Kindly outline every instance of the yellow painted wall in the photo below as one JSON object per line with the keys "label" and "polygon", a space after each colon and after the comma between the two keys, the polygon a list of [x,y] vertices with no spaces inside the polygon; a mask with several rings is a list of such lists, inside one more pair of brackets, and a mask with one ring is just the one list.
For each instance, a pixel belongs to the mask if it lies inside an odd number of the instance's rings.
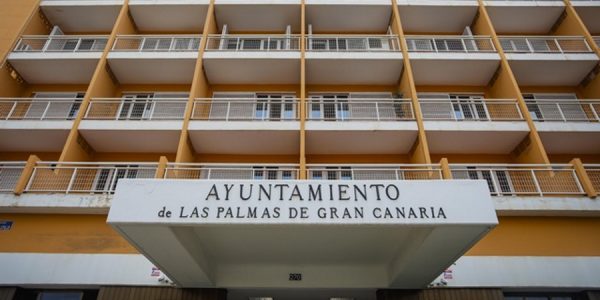
{"label": "yellow painted wall", "polygon": [[193,162],[204,163],[270,163],[288,163],[295,164],[299,163],[297,155],[236,155],[214,154],[196,154]]}
{"label": "yellow painted wall", "polygon": [[169,161],[175,161],[175,153],[168,154],[162,153],[103,153],[97,152],[93,154],[92,160],[98,162],[120,162],[118,161],[127,162],[150,162],[157,163],[161,156],[166,156]]}
{"label": "yellow painted wall", "polygon": [[106,223],[106,215],[56,215],[34,214],[0,214],[0,219],[15,221],[11,230],[0,233],[0,252],[30,252],[53,253],[138,253],[133,248],[110,227]]}
{"label": "yellow painted wall", "polygon": [[500,224],[470,250],[465,254],[472,256],[590,256],[600,256],[600,218],[540,217],[499,217]]}
{"label": "yellow painted wall", "polygon": [[409,163],[411,158],[407,155],[395,154],[387,154],[385,155],[379,154],[375,155],[307,155],[307,163],[311,164],[332,163],[330,164],[343,163],[392,163]]}
{"label": "yellow painted wall", "polygon": [[[28,152],[0,152],[0,161],[26,161],[32,153]],[[37,152],[33,153],[41,159],[39,160],[50,161],[57,161],[60,156],[60,152]]]}
{"label": "yellow painted wall", "polygon": [[514,163],[513,159],[510,155],[482,154],[432,154],[431,156],[433,162],[438,162],[444,157],[448,159],[449,163],[510,163]]}

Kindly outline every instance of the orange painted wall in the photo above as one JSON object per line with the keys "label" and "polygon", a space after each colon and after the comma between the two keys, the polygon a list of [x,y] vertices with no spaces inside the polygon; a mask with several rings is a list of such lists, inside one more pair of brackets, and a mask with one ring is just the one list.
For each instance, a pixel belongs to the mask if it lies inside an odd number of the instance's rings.
{"label": "orange painted wall", "polygon": [[600,218],[548,217],[499,217],[500,224],[470,250],[465,254],[472,256],[600,256]]}
{"label": "orange painted wall", "polygon": [[106,223],[106,215],[53,215],[31,214],[0,214],[0,219],[14,221],[11,231],[3,231],[0,235],[0,252],[30,252],[53,253],[138,253],[133,248],[110,227]]}

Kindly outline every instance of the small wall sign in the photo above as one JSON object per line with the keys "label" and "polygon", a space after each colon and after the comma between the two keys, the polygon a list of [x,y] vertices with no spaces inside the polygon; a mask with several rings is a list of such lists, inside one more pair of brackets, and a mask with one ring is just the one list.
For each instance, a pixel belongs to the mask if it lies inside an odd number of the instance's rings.
{"label": "small wall sign", "polygon": [[0,220],[0,231],[6,231],[11,230],[13,225],[13,221],[4,220]]}

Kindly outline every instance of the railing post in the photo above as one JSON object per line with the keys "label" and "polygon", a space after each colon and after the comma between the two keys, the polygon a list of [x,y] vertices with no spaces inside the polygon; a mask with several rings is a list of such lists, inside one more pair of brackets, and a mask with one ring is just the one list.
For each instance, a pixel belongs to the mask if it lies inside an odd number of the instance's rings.
{"label": "railing post", "polygon": [[49,110],[50,104],[51,106],[51,101],[47,101],[47,104],[40,118],[40,120],[44,120],[48,110]]}
{"label": "railing post", "polygon": [[453,179],[452,173],[450,167],[449,168],[449,163],[447,158],[442,158],[440,161],[440,166],[442,173],[442,178],[445,179],[449,180]]}
{"label": "railing post", "polygon": [[[598,111],[597,113],[593,103],[589,103],[590,110],[596,121],[600,121],[600,116],[599,118]],[[600,107],[600,104],[599,105]]]}
{"label": "railing post", "polygon": [[66,189],[65,193],[68,194],[72,188],[73,183],[77,175],[77,171],[78,169],[79,168],[75,167],[73,168],[73,172],[71,176],[70,180]]}
{"label": "railing post", "polygon": [[564,121],[562,122],[566,122],[567,120],[562,110],[560,103],[556,103],[557,108],[562,120]]}
{"label": "railing post", "polygon": [[227,107],[225,119],[227,121],[229,121],[230,107],[231,102],[229,100],[227,103]]}
{"label": "railing post", "polygon": [[375,102],[376,113],[377,121],[380,121],[380,113],[379,109],[378,102]]}
{"label": "railing post", "polygon": [[28,185],[32,177],[32,175],[34,171],[35,166],[40,159],[35,155],[30,155],[20,176],[16,184],[14,189],[14,193],[15,195],[19,195],[23,193]]}
{"label": "railing post", "polygon": [[19,101],[14,101],[13,106],[12,105],[11,109],[8,114],[6,120],[9,120],[11,116],[14,112],[15,108],[16,109],[18,102]]}
{"label": "railing post", "polygon": [[532,176],[532,178],[534,182],[534,184],[540,196],[543,196],[543,192],[541,188],[537,179],[536,172],[535,172],[536,170],[535,169],[531,169],[530,171]]}
{"label": "railing post", "polygon": [[160,156],[159,162],[156,170],[154,178],[160,179],[164,178],[165,175],[168,162],[167,158],[164,156]]}
{"label": "railing post", "polygon": [[597,197],[598,193],[594,188],[591,180],[588,175],[588,174],[580,158],[575,158],[569,162],[573,167],[581,186],[588,197],[593,198]]}
{"label": "railing post", "polygon": [[[484,111],[486,115],[486,121],[492,121],[492,119],[488,109],[488,104],[486,100],[480,100],[482,105],[484,109]],[[475,112],[477,115],[476,104],[475,106]],[[476,103],[475,100],[474,103]]]}

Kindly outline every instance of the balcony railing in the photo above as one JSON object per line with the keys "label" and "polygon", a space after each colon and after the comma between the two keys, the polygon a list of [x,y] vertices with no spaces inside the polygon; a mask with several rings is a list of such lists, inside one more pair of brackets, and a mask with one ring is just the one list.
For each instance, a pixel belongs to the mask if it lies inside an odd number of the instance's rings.
{"label": "balcony railing", "polygon": [[331,52],[396,52],[400,51],[400,45],[398,37],[395,35],[370,35],[366,36],[346,35],[313,35],[306,38],[306,51]]}
{"label": "balcony railing", "polygon": [[82,36],[60,35],[56,35],[52,36],[22,36],[15,47],[14,52],[102,52],[106,47],[108,40],[108,36]]}
{"label": "balcony railing", "polygon": [[600,122],[600,100],[587,100],[583,101],[575,100],[551,100],[537,99],[535,100],[527,100],[526,103],[529,111],[534,121],[551,121],[574,122]]}
{"label": "balcony railing", "polygon": [[15,98],[0,98],[0,120],[73,120],[76,116],[79,110],[81,103],[81,99],[77,100],[70,98],[55,98],[51,99],[33,98],[20,98],[16,101]]}
{"label": "balcony railing", "polygon": [[406,40],[409,52],[426,52],[449,53],[488,53],[497,52],[490,36],[407,36]]}
{"label": "balcony railing", "polygon": [[90,102],[84,118],[88,120],[182,120],[184,116],[187,103],[187,98],[163,98],[141,99],[128,99],[96,98]]}
{"label": "balcony railing", "polygon": [[181,52],[198,51],[201,37],[197,35],[118,35],[112,47],[112,51],[119,52]]}
{"label": "balcony railing", "polygon": [[484,180],[486,181],[491,194],[494,196],[529,196],[536,195],[540,196],[565,195],[584,195],[584,192],[577,176],[571,165],[564,164],[562,165],[482,165],[450,164],[453,179]]}
{"label": "balcony railing", "polygon": [[0,192],[13,192],[20,177],[25,167],[25,162],[5,161],[0,161]]}
{"label": "balcony railing", "polygon": [[255,98],[234,98],[220,99],[195,99],[191,120],[228,121],[292,121],[299,120],[298,99],[294,98],[263,99]]}
{"label": "balcony railing", "polygon": [[411,101],[407,99],[363,99],[353,98],[350,100],[333,100],[321,99],[317,100],[313,99],[307,101],[307,119],[313,121],[317,120],[326,121],[395,121],[415,120]]}
{"label": "balcony railing", "polygon": [[96,162],[39,162],[35,167],[25,190],[27,192],[44,192],[67,193],[113,193],[120,179],[127,178],[139,179],[146,178],[155,178],[157,167],[157,163],[117,162],[112,163],[104,162],[100,163]]}
{"label": "balcony railing", "polygon": [[600,194],[600,164],[585,164],[584,167],[589,178],[595,191]]}
{"label": "balcony railing", "polygon": [[515,99],[487,99],[483,100],[465,99],[419,99],[422,114],[424,120],[439,120],[462,121],[512,121],[523,120],[523,116]]}
{"label": "balcony railing", "polygon": [[212,164],[185,163],[179,164],[172,163],[167,165],[167,167],[164,178],[169,179],[212,179],[216,180],[221,179],[258,180],[287,180],[298,179],[299,171],[297,165],[293,164]]}
{"label": "balcony railing", "polygon": [[300,35],[209,35],[206,46],[206,51],[252,51],[256,52],[261,51],[271,52],[276,51],[296,51],[300,50]]}
{"label": "balcony railing", "polygon": [[592,50],[583,36],[504,36],[499,39],[504,51],[508,53],[564,53],[591,53]]}
{"label": "balcony railing", "polygon": [[439,165],[423,164],[402,164],[386,165],[382,164],[372,165],[332,165],[312,164],[307,166],[307,179],[316,180],[423,180],[442,179],[442,173]]}

